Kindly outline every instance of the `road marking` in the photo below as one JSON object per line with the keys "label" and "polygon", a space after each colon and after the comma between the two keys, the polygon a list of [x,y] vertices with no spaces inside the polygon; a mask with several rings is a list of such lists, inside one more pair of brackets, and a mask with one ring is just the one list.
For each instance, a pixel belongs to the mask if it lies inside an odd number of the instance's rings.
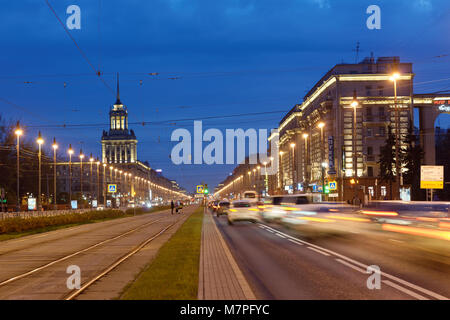
{"label": "road marking", "polygon": [[299,245],[304,245],[301,243],[288,238],[287,240],[291,242]]}
{"label": "road marking", "polygon": [[268,232],[275,233],[275,232],[269,229],[266,229]]}
{"label": "road marking", "polygon": [[260,227],[262,229],[267,229],[263,226],[259,225],[258,227]]}
{"label": "road marking", "polygon": [[382,282],[394,288],[419,300],[429,300],[429,299],[418,294],[412,291],[402,287],[388,280],[382,280]]}
{"label": "road marking", "polygon": [[307,248],[321,254],[326,256],[330,256],[329,254],[317,249],[308,246]]}
{"label": "road marking", "polygon": [[286,238],[286,237],[279,233],[275,233],[276,235],[282,238]]}
{"label": "road marking", "polygon": [[[296,240],[305,244],[323,251],[336,256],[342,259],[352,263],[365,269],[369,266],[362,263],[352,259],[348,257],[333,251],[316,245],[300,239],[296,238],[277,230],[270,227],[266,225],[267,230],[270,231],[270,229],[274,230],[284,235],[288,238]],[[429,290],[413,284],[409,282],[387,273],[381,271],[381,275],[392,280],[393,280],[418,291],[435,298],[439,300],[449,300],[448,298],[439,294]]]}
{"label": "road marking", "polygon": [[391,241],[400,243],[404,243],[404,241],[393,239],[388,239]]}
{"label": "road marking", "polygon": [[336,261],[340,262],[340,263],[345,265],[355,270],[364,274],[368,274],[367,273],[366,271],[351,264],[341,259],[337,258]]}

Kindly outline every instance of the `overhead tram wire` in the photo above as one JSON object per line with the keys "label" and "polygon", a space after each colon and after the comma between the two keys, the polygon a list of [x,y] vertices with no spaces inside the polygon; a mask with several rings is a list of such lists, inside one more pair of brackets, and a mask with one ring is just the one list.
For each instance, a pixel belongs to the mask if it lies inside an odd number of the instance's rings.
{"label": "overhead tram wire", "polygon": [[[278,110],[274,111],[258,112],[227,115],[222,115],[202,117],[187,118],[173,119],[169,119],[158,121],[150,121],[130,122],[129,125],[143,125],[162,124],[166,124],[172,122],[191,121],[202,120],[215,119],[230,118],[250,116],[256,115],[269,114],[284,113],[289,112],[286,110]],[[70,127],[102,127],[109,126],[109,123],[98,123],[96,124],[72,124],[50,125],[24,125],[24,127],[33,128],[54,128],[63,127],[61,128]]]}
{"label": "overhead tram wire", "polygon": [[93,65],[81,48],[71,34],[59,17],[51,5],[48,0],[44,0],[57,19],[62,27],[78,49],[80,53],[92,69],[94,72],[106,87],[110,90],[113,95],[115,95],[114,91],[106,82],[101,76],[100,70],[96,70],[95,66]]}

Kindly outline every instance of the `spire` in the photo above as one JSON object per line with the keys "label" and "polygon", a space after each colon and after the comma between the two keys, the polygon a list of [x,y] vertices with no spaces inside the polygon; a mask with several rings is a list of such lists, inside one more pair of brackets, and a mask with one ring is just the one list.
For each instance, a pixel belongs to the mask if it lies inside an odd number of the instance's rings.
{"label": "spire", "polygon": [[119,73],[117,73],[117,96],[116,103],[114,104],[119,105],[121,105],[122,104],[120,100],[119,84]]}

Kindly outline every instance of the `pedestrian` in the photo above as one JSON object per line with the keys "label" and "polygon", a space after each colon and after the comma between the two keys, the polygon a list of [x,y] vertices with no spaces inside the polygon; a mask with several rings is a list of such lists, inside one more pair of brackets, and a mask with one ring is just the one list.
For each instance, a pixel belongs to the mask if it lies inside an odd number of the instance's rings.
{"label": "pedestrian", "polygon": [[171,213],[173,216],[173,212],[175,205],[174,207],[174,203],[172,199],[171,201]]}

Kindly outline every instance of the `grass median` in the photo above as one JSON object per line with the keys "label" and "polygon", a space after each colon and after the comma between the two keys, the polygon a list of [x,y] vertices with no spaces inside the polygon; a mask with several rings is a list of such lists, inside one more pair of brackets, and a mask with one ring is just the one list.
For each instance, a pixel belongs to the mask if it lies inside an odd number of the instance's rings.
{"label": "grass median", "polygon": [[154,259],[140,274],[137,278],[124,292],[121,297],[122,300],[197,300],[201,237],[203,214],[203,207],[199,207],[183,224],[176,232],[160,249],[157,255]]}
{"label": "grass median", "polygon": [[12,239],[34,234],[47,232],[84,224],[100,222],[115,219],[150,213],[164,210],[170,208],[167,206],[161,206],[148,209],[144,208],[128,209],[126,211],[116,210],[104,210],[98,211],[94,210],[83,213],[75,213],[45,217],[15,218],[8,218],[0,221],[0,241]]}

